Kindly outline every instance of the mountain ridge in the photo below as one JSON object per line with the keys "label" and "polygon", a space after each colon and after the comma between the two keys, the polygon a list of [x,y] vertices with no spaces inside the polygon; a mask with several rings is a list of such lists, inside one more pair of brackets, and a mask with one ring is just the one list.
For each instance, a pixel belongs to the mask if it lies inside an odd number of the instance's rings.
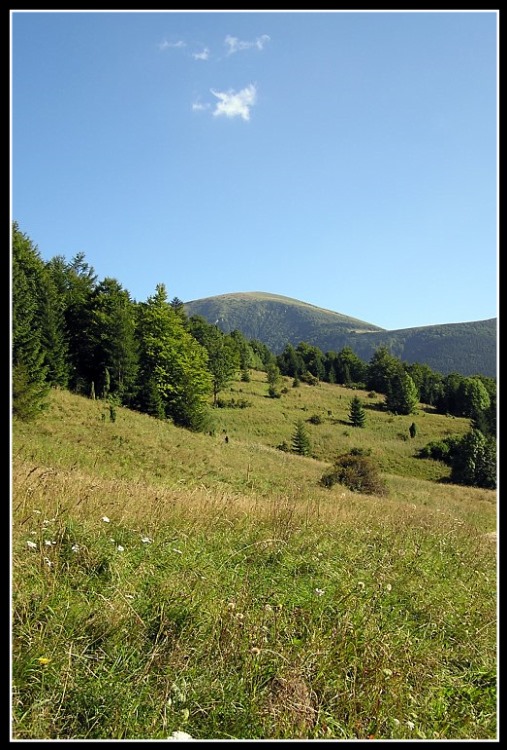
{"label": "mountain ridge", "polygon": [[419,362],[444,375],[455,372],[465,376],[480,375],[496,378],[497,366],[497,318],[459,323],[448,323],[388,330],[377,325],[293,298],[266,292],[234,292],[192,300],[183,304],[188,317],[198,315],[227,333],[238,329],[246,338],[261,340],[275,355],[280,353],[288,343],[296,347],[301,341],[318,347],[322,351],[338,351],[348,345],[363,361],[368,361],[379,346],[386,346],[392,354],[409,363]]}

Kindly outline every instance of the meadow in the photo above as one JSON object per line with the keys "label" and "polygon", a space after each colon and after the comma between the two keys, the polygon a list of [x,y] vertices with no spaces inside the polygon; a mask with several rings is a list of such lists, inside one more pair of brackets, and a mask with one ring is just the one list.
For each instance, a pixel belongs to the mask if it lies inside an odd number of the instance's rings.
{"label": "meadow", "polygon": [[[433,440],[469,431],[469,420],[439,415],[421,404],[416,415],[393,416],[382,409],[382,396],[324,383],[294,387],[288,378],[281,399],[269,398],[265,373],[252,371],[250,382],[236,381],[220,396],[228,408],[213,409],[214,425],[209,434],[194,433],[118,406],[113,422],[107,403],[53,389],[47,411],[35,424],[13,420],[11,454],[11,589],[11,735],[13,739],[167,739],[182,731],[197,740],[309,739],[490,740],[497,738],[497,492],[449,483],[449,466],[417,456],[417,450]],[[337,456],[355,447],[371,452],[389,489],[386,496],[358,494],[341,485],[325,488],[319,481]],[[303,419],[313,448],[309,457],[278,448],[290,444],[296,421]],[[351,427],[348,416],[352,395],[359,395],[367,414],[364,428]],[[408,435],[412,420],[418,425],[415,439]]]}

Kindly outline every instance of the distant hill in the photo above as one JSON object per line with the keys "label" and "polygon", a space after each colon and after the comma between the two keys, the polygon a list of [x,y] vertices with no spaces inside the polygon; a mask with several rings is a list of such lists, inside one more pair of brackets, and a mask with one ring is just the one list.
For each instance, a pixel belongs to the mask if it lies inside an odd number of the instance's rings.
{"label": "distant hill", "polygon": [[369,361],[376,348],[387,345],[392,354],[409,363],[419,362],[444,375],[454,372],[467,376],[478,374],[495,377],[497,372],[497,318],[481,321],[437,325],[389,331],[370,323],[284,296],[260,292],[243,292],[220,295],[187,302],[184,306],[188,316],[199,315],[225,332],[239,329],[247,339],[256,339],[262,342],[275,354],[280,354],[288,342],[296,346],[302,341],[316,346],[324,352],[339,351],[347,344],[363,361]]}

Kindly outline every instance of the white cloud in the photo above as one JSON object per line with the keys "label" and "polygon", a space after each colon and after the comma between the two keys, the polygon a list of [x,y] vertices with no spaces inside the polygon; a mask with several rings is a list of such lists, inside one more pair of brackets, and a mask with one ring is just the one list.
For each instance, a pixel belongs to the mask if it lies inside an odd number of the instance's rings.
{"label": "white cloud", "polygon": [[211,105],[209,103],[205,104],[199,103],[200,102],[196,102],[192,104],[192,110],[195,111],[202,111],[210,108]]}
{"label": "white cloud", "polygon": [[230,55],[239,51],[250,49],[254,47],[260,50],[262,50],[264,46],[271,38],[265,34],[250,42],[246,41],[242,41],[237,38],[230,35],[226,36],[224,43],[228,48],[227,55]]}
{"label": "white cloud", "polygon": [[238,116],[245,120],[250,120],[250,109],[256,102],[256,97],[257,93],[256,88],[253,84],[251,84],[237,93],[232,90],[225,92],[214,91],[212,88],[211,93],[220,100],[219,101],[212,115],[217,116],[223,115],[229,118],[237,117]]}
{"label": "white cloud", "polygon": [[192,57],[196,60],[207,60],[209,57],[209,50],[206,46],[201,53],[193,53]]}
{"label": "white cloud", "polygon": [[159,49],[162,51],[171,48],[182,48],[186,46],[185,42],[181,40],[172,43],[166,40],[162,41],[164,42],[159,43]]}

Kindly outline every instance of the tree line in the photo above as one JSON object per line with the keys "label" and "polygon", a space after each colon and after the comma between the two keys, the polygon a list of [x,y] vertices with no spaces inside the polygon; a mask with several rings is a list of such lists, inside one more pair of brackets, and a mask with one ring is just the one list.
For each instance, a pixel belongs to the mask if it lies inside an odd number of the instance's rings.
{"label": "tree line", "polygon": [[280,355],[274,355],[260,340],[247,340],[238,329],[227,334],[200,316],[187,317],[183,302],[176,297],[169,299],[165,284],[159,283],[145,302],[135,301],[116,279],[109,277],[100,280],[81,252],[68,261],[61,255],[44,262],[32,240],[12,222],[12,412],[17,418],[32,419],[44,409],[50,387],[59,387],[94,398],[108,399],[111,404],[125,406],[195,431],[210,430],[209,397],[217,407],[220,393],[239,375],[248,381],[250,368],[267,371],[270,397],[280,397],[279,376],[284,375],[313,385],[323,381],[385,394],[385,408],[395,414],[413,414],[419,401],[435,407],[438,412],[470,418],[473,431],[481,433],[485,440],[496,440],[496,381],[485,376],[465,377],[455,373],[443,377],[425,365],[403,363],[383,347],[378,348],[366,364],[347,345],[339,352],[324,352],[303,341],[296,347],[288,344]]}

